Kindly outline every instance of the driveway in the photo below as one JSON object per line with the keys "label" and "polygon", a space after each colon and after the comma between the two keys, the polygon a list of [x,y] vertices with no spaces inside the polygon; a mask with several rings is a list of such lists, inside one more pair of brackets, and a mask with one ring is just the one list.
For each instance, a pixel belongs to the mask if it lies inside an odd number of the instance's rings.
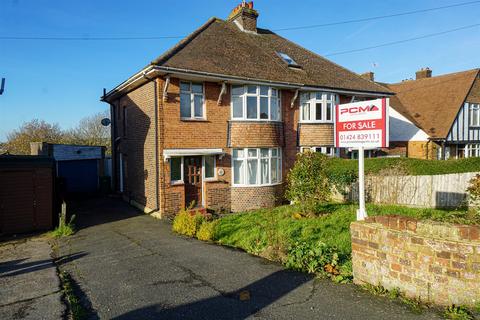
{"label": "driveway", "polygon": [[170,231],[171,227],[167,222],[157,220],[149,216],[141,215],[134,209],[117,199],[98,199],[83,202],[80,207],[73,210],[77,217],[77,224],[80,229],[76,235],[61,242],[58,249],[61,256],[77,256],[60,267],[71,274],[83,305],[88,309],[91,319],[306,319],[438,319],[434,313],[414,314],[403,304],[371,295],[352,285],[338,285],[326,280],[318,280],[301,273],[284,270],[281,266],[239,251],[178,236]]}

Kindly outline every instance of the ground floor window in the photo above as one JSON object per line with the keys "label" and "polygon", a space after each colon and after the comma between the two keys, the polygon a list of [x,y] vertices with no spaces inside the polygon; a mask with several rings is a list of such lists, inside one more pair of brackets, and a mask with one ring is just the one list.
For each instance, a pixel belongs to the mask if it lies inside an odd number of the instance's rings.
{"label": "ground floor window", "polygon": [[331,157],[335,156],[336,151],[334,147],[330,146],[321,146],[317,147],[301,147],[301,152],[315,152],[324,154]]}
{"label": "ground floor window", "polygon": [[480,157],[480,144],[460,144],[456,146],[456,158],[459,159],[473,157]]}
{"label": "ground floor window", "polygon": [[170,159],[171,173],[171,181],[172,183],[181,182],[183,181],[183,158],[181,157],[174,157]]}
{"label": "ground floor window", "polygon": [[214,179],[215,177],[216,170],[215,169],[216,163],[215,156],[205,156],[204,159],[204,171],[205,179]]}
{"label": "ground floor window", "polygon": [[[170,160],[170,178],[172,184],[179,183],[184,183],[184,175],[185,157],[171,157]],[[211,180],[216,178],[216,159],[214,155],[205,155],[203,163],[204,172],[203,177],[207,180]]]}
{"label": "ground floor window", "polygon": [[467,144],[468,152],[468,157],[480,157],[480,144],[469,144],[468,146]]}
{"label": "ground floor window", "polygon": [[268,185],[280,183],[282,178],[281,175],[281,148],[245,148],[243,149],[234,149],[232,154],[233,176],[233,185]]}

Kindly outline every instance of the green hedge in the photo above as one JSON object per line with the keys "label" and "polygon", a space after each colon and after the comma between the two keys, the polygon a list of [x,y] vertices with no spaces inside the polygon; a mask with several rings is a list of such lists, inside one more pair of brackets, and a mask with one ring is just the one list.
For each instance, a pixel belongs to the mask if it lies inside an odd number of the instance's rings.
{"label": "green hedge", "polygon": [[[438,160],[424,160],[408,158],[372,158],[368,159],[365,159],[365,170],[366,174],[375,174],[385,169],[402,167],[402,171],[410,175],[433,175],[470,172],[480,172],[480,158],[472,158],[456,160],[448,160],[444,161]],[[358,172],[358,161],[356,160],[333,158],[329,165],[329,172],[337,176],[342,176]]]}

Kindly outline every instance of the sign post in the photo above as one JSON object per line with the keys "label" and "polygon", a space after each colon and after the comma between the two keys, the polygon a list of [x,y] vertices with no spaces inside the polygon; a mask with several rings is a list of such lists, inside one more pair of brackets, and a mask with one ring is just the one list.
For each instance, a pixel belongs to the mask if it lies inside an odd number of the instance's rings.
{"label": "sign post", "polygon": [[357,102],[339,105],[336,106],[335,136],[335,148],[354,148],[358,150],[359,172],[359,208],[357,211],[357,220],[363,220],[368,216],[365,207],[365,185],[364,162],[364,153],[366,149],[385,148],[389,146],[389,135],[388,131],[389,127],[388,117],[389,99],[388,98]]}

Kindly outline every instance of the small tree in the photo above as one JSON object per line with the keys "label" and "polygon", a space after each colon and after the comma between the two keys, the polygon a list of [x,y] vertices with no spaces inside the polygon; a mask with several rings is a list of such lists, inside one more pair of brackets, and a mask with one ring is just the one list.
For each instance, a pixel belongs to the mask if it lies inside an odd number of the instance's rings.
{"label": "small tree", "polygon": [[317,205],[330,200],[332,189],[332,185],[328,177],[327,172],[329,157],[319,153],[307,152],[298,154],[294,167],[290,171],[287,177],[287,185],[286,198],[299,205],[304,215],[309,215],[314,214]]}
{"label": "small tree", "polygon": [[66,139],[68,143],[81,145],[102,146],[107,146],[107,154],[111,153],[110,152],[110,127],[103,126],[100,121],[105,118],[109,118],[109,112],[107,111],[105,112],[101,112],[81,119],[76,127],[66,132]]}

